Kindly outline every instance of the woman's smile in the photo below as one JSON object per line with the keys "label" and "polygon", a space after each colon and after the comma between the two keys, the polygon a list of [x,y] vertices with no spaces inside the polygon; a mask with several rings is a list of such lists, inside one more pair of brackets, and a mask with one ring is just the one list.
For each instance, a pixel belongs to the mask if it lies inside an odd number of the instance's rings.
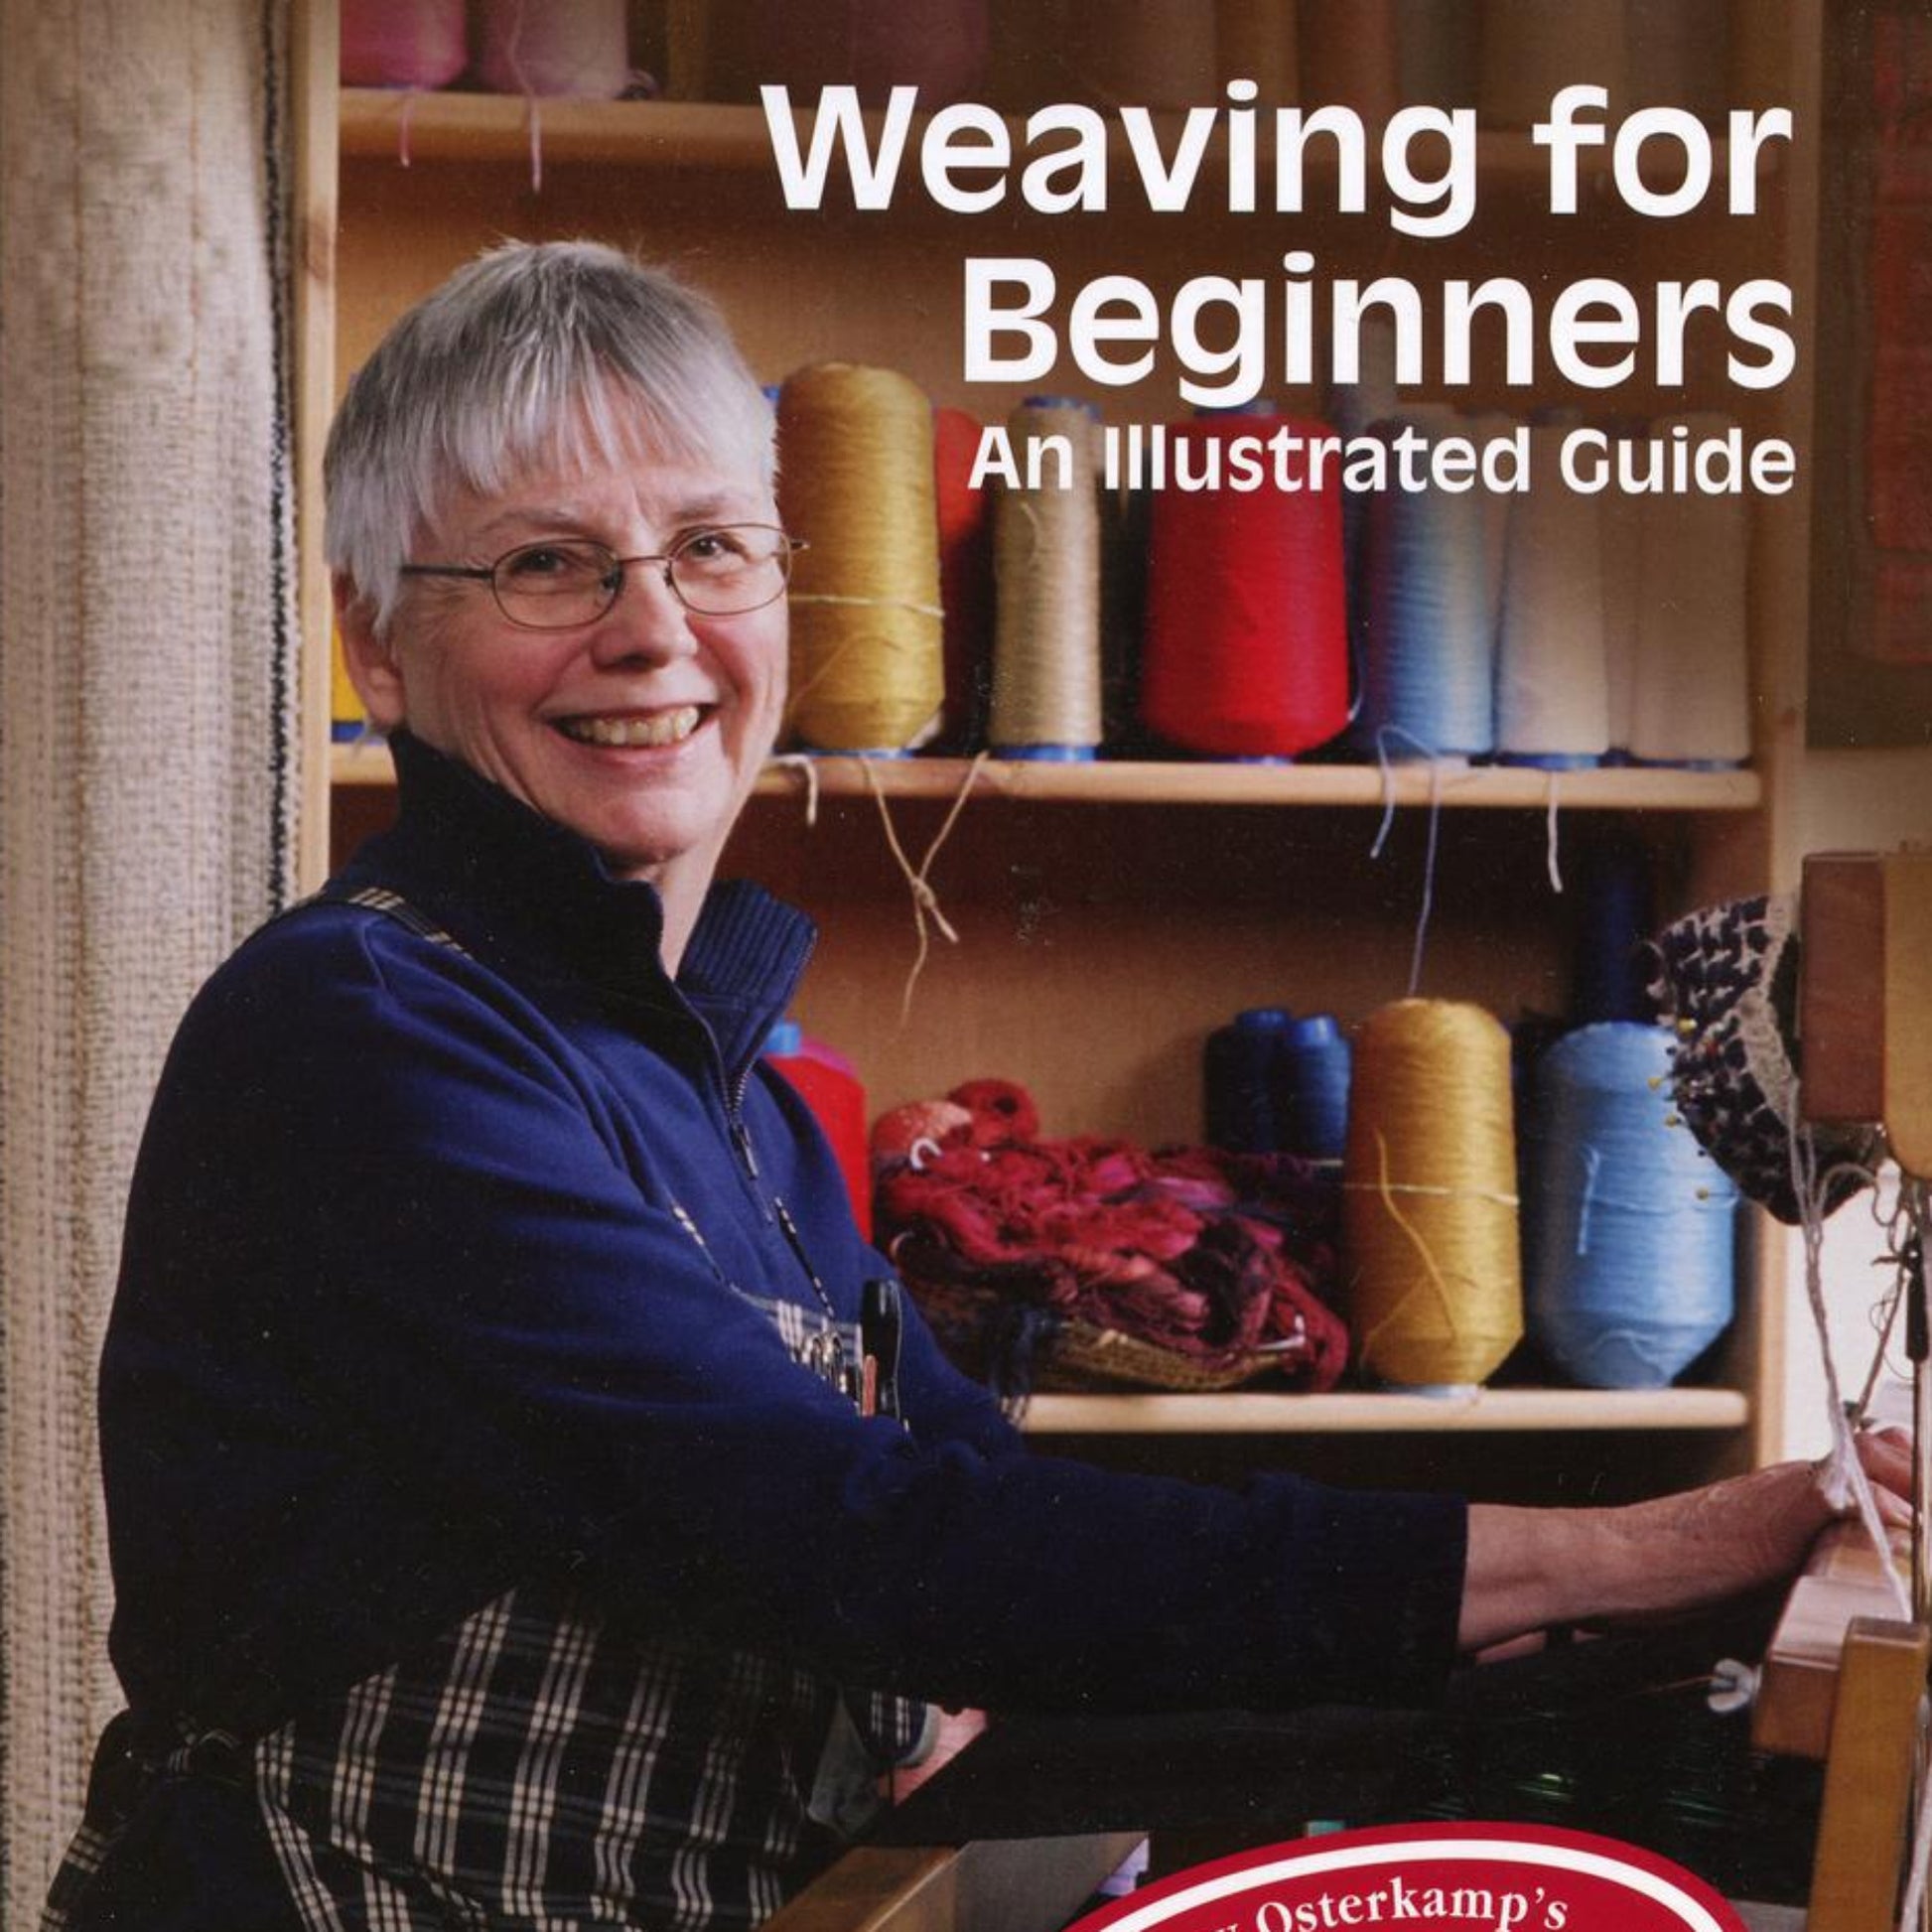
{"label": "woman's smile", "polygon": [[576,743],[605,748],[664,748],[687,742],[706,720],[707,709],[694,704],[643,714],[630,712],[567,717],[557,721],[557,729]]}

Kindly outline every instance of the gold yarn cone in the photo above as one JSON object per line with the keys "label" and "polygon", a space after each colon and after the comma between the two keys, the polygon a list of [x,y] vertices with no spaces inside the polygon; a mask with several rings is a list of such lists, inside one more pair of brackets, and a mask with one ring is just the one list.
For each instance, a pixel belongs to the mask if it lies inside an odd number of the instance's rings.
{"label": "gold yarn cone", "polygon": [[810,545],[796,558],[790,595],[789,733],[813,748],[830,751],[886,751],[910,747],[933,729],[943,702],[942,622],[933,439],[929,401],[915,383],[891,370],[828,362],[801,370],[784,382],[778,403],[781,512],[786,526]]}
{"label": "gold yarn cone", "polygon": [[1472,1004],[1411,999],[1387,1005],[1368,1018],[1355,1042],[1344,1172],[1344,1230],[1351,1321],[1363,1366],[1378,1379],[1408,1387],[1479,1384],[1501,1364],[1524,1331],[1509,1037],[1495,1018]]}

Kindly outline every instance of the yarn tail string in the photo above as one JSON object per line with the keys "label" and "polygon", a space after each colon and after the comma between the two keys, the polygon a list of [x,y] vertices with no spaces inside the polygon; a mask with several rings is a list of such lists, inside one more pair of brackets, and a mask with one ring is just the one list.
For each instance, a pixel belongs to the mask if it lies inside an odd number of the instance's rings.
{"label": "yarn tail string", "polygon": [[768,761],[773,767],[796,772],[802,777],[804,794],[804,823],[807,830],[816,829],[820,799],[820,787],[817,759],[807,754],[787,753],[774,755]]}
{"label": "yarn tail string", "polygon": [[972,759],[945,817],[916,869],[912,866],[899,839],[890,806],[870,759],[860,762],[880,814],[889,849],[906,882],[912,900],[916,939],[915,955],[902,990],[899,1019],[901,1029],[908,1022],[914,990],[929,956],[931,941],[927,926],[928,917],[947,941],[957,945],[959,936],[945,916],[927,876],[958,820],[989,754],[982,752]]}
{"label": "yarn tail string", "polygon": [[532,194],[540,194],[542,187],[542,145],[540,96],[522,63],[522,48],[525,25],[525,0],[516,0],[505,50],[506,63],[525,103]]}
{"label": "yarn tail string", "polygon": [[[1378,1195],[1387,1214],[1416,1252],[1448,1321],[1450,1338],[1456,1333],[1455,1305],[1436,1259],[1425,1238],[1396,1204],[1394,1184],[1390,1176],[1387,1137],[1377,1130]],[[1362,1351],[1365,1357],[1373,1353],[1373,1343],[1401,1316],[1421,1287],[1420,1283],[1402,1296],[1372,1330],[1364,1334]]]}
{"label": "yarn tail string", "polygon": [[1553,768],[1548,775],[1546,826],[1546,848],[1548,876],[1553,893],[1561,895],[1564,891],[1560,860],[1559,828],[1561,772]]}
{"label": "yarn tail string", "polygon": [[1393,764],[1389,755],[1389,740],[1402,738],[1430,760],[1430,799],[1423,887],[1412,952],[1407,994],[1415,998],[1421,984],[1428,928],[1432,916],[1439,842],[1442,795],[1442,761],[1439,754],[1399,726],[1380,726],[1376,739],[1384,795],[1384,813],[1369,856],[1379,859],[1396,812]]}

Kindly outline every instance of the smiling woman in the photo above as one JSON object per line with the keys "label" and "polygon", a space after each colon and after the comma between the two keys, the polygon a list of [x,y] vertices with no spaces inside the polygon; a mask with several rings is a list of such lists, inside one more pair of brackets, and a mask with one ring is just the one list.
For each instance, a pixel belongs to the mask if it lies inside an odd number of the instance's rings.
{"label": "smiling woman", "polygon": [[[616,878],[652,882],[664,902],[666,964],[675,972],[727,834],[774,741],[782,713],[785,650],[783,592],[792,547],[775,520],[771,411],[706,305],[678,285],[639,270],[602,290],[601,327],[574,334],[561,325],[573,301],[591,311],[596,251],[580,250],[543,278],[524,274],[525,253],[506,250],[472,266],[404,323],[348,389],[325,459],[331,508],[328,535],[345,662],[374,726],[406,730],[594,845]],[[408,522],[379,521],[398,476],[413,479]],[[431,399],[397,412],[398,395]],[[406,556],[392,547],[413,528]]]}
{"label": "smiling woman", "polygon": [[[486,256],[401,322],[351,385],[327,460],[337,604],[352,676],[395,749],[401,812],[322,893],[254,934],[200,993],[170,1054],[138,1165],[100,1385],[100,1443],[118,1597],[112,1653],[131,1708],[104,1738],[85,1823],[50,1901],[46,1932],[262,1932],[580,1924],[744,1928],[767,1916],[871,1815],[880,1777],[929,1731],[927,1703],[1107,1710],[1430,1700],[1458,1653],[1562,1616],[1702,1602],[1791,1569],[1828,1508],[1796,1465],[1629,1511],[1529,1513],[1262,1477],[1238,1492],[1126,1475],[1029,1453],[987,1395],[951,1370],[853,1220],[838,1167],[802,1100],[760,1056],[813,947],[808,923],[752,885],[714,882],[719,851],[779,726],[791,538],[775,522],[770,413],[714,313],[681,286],[607,249],[554,243]],[[1881,1479],[1902,1479],[1895,1450],[1866,1447]]]}

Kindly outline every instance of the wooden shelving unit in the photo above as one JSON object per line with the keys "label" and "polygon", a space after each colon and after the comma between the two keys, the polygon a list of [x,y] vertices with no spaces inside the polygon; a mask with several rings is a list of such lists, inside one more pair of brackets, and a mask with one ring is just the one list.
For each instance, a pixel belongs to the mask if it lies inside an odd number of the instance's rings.
{"label": "wooden shelving unit", "polygon": [[[560,162],[594,162],[626,167],[701,168],[722,173],[762,173],[771,167],[770,137],[761,106],[685,100],[546,100],[534,105],[517,96],[457,92],[417,93],[346,87],[340,96],[341,153],[351,157],[466,162],[518,161],[527,158],[535,132],[547,157]],[[1484,131],[1477,136],[1475,159],[1484,183],[1493,188],[1539,186],[1547,177],[1548,157],[1524,132]],[[1584,183],[1608,176],[1608,159],[1587,159],[1581,170]],[[1713,142],[1714,167],[1721,177],[1728,165],[1728,145],[1721,139]],[[1205,153],[1210,166],[1225,146],[1225,134],[1217,128]],[[1760,173],[1769,177],[1779,165],[1774,147],[1758,157]],[[1024,150],[1025,116],[1010,117],[1017,152]],[[1157,115],[1156,126],[1179,125],[1179,114]],[[794,110],[802,141],[812,117]],[[885,116],[874,110],[864,119],[876,131]],[[1326,152],[1317,150],[1316,168],[1327,165]]]}
{"label": "wooden shelving unit", "polygon": [[[1561,1001],[1573,908],[1545,879],[1546,852],[1606,820],[1651,847],[1670,910],[1762,888],[1771,877],[1801,697],[1809,497],[1758,504],[1749,585],[1758,741],[1750,769],[1708,771],[1114,761],[1067,765],[934,759],[774,760],[731,856],[820,915],[825,937],[800,1012],[809,1029],[855,1054],[880,1106],[997,1071],[1027,1078],[1050,1132],[1119,1133],[1152,1142],[1191,1137],[1199,1037],[1237,1007],[1275,1002],[1355,1017],[1403,991],[1420,884],[1419,833],[1387,878],[1367,866],[1366,812],[1446,808],[1428,991],[1483,999],[1504,1014]],[[330,0],[307,0],[303,479],[311,499],[328,399],[394,314],[473,252],[505,234],[602,233],[682,265],[722,302],[762,379],[830,354],[910,369],[938,402],[971,404],[992,420],[1016,398],[965,390],[937,323],[957,310],[958,254],[987,247],[987,223],[950,225],[911,195],[897,212],[808,217],[783,209],[761,108],[691,100],[579,102],[337,89]],[[1549,1438],[1557,1455],[1638,1487],[1738,1465],[1757,1453],[1773,1419],[1781,1346],[1772,1268],[1765,1264],[1709,1386],[1637,1394],[1504,1387],[1451,1401],[1388,1394],[1039,1395],[1026,1425],[1042,1443],[1114,1437],[1153,1446],[1224,1439],[1248,1461],[1296,1461],[1317,1442],[1365,1456],[1392,1438],[1421,1468],[1464,1448],[1495,1455],[1506,1487],[1510,1446]],[[1735,0],[1741,99],[1789,101],[1802,138],[1761,165],[1763,217],[1541,225],[1532,273],[1542,277],[1779,274],[1796,288],[1801,332],[1814,304],[1820,0]],[[1230,234],[1211,215],[1179,223],[1122,208],[1095,222],[1016,221],[1000,246],[1063,253],[1067,281],[1128,267],[1173,277],[1228,270]],[[325,705],[315,712],[312,854],[380,823],[393,774],[380,744],[327,745]],[[893,811],[914,855],[968,786],[972,797],[931,879],[962,940],[933,950],[906,1024],[897,1019],[915,945],[903,878],[882,855],[877,803]],[[1420,243],[1316,211],[1291,225],[1330,273],[1395,272]],[[1532,218],[1548,159],[1524,134],[1484,132],[1477,148],[1482,192]],[[1751,429],[1808,446],[1811,400],[1799,385],[1740,402]],[[310,547],[304,595],[318,675],[328,660],[327,597]],[[1475,237],[1463,236],[1421,273],[1497,272]],[[1635,409],[1678,409],[1685,395],[1641,394]],[[1517,402],[1494,383],[1471,403]]]}
{"label": "wooden shelving unit", "polygon": [[1023,1425],[1035,1437],[1103,1434],[1201,1436],[1331,1434],[1416,1435],[1570,1432],[1732,1431],[1748,1421],[1748,1403],[1741,1391],[1720,1388],[1637,1391],[1508,1388],[1446,1396],[1363,1392],[1305,1394],[1244,1391],[1229,1395],[1095,1393],[1035,1395],[1027,1407]]}
{"label": "wooden shelving unit", "polygon": [[[950,800],[966,790],[976,797],[1123,805],[1224,805],[1343,807],[1428,805],[1436,796],[1447,808],[1678,812],[1743,812],[1761,803],[1762,783],[1750,770],[1592,768],[1556,772],[1516,767],[1313,763],[1275,766],[1210,762],[1104,760],[1060,764],[948,758],[870,759],[829,756],[774,759],[759,780],[764,795],[869,796]],[[372,741],[335,746],[330,756],[333,785],[388,787],[394,776],[385,747]]]}

